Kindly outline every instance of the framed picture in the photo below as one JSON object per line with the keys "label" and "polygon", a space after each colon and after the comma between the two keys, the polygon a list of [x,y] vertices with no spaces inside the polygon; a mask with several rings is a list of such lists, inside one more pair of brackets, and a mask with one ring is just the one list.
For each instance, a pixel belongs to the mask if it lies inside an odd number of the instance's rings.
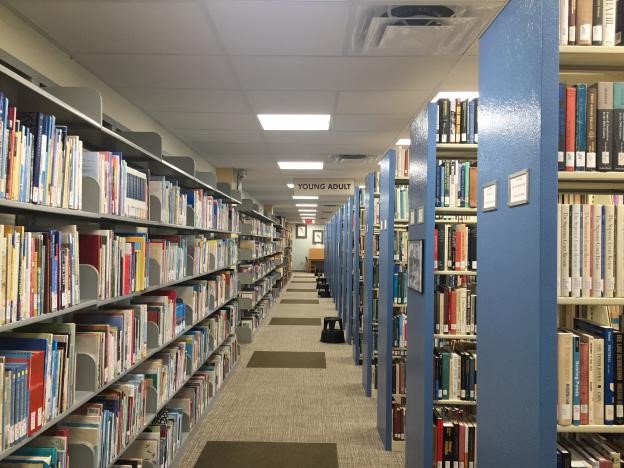
{"label": "framed picture", "polygon": [[323,230],[313,230],[313,235],[312,240],[313,238],[313,244],[323,244],[323,240],[324,232]]}
{"label": "framed picture", "polygon": [[299,239],[306,239],[307,237],[307,225],[303,224],[297,224],[296,227],[296,238]]}
{"label": "framed picture", "polygon": [[423,290],[422,281],[422,271],[423,265],[422,261],[423,249],[423,239],[419,240],[408,241],[408,287],[422,294]]}

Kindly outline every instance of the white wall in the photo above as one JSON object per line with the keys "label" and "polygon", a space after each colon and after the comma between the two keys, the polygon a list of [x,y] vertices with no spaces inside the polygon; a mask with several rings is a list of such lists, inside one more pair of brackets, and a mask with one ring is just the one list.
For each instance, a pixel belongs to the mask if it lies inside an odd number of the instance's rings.
{"label": "white wall", "polygon": [[214,166],[208,161],[195,152],[165,128],[85,68],[73,60],[71,56],[55,45],[4,6],[0,6],[0,57],[46,85],[85,87],[96,89],[102,97],[104,114],[112,121],[130,131],[156,132],[161,136],[164,153],[174,156],[193,156],[196,161],[196,166],[199,170],[216,172]]}
{"label": "white wall", "polygon": [[292,239],[293,243],[292,256],[292,270],[306,270],[306,258],[311,247],[323,247],[323,244],[312,244],[312,232],[315,230],[324,230],[324,225],[307,225],[307,239],[296,239],[296,225],[292,225]]}

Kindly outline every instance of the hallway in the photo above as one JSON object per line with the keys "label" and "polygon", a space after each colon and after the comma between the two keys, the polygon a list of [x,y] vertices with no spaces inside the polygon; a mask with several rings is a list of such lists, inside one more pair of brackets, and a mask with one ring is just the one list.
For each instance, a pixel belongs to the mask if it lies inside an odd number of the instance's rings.
{"label": "hallway", "polygon": [[[333,300],[318,298],[319,304],[302,304],[280,303],[284,300],[317,299],[313,274],[295,273],[278,304],[274,305],[271,315],[259,330],[252,344],[242,346],[242,357],[236,369],[215,402],[203,427],[192,435],[179,466],[191,468],[195,465],[207,441],[250,441],[336,444],[339,467],[344,468],[399,468],[404,466],[403,452],[384,452],[376,428],[375,401],[364,396],[361,383],[361,368],[353,365],[351,345],[324,344],[319,341],[323,316],[336,315]],[[325,355],[326,368],[248,368],[247,364],[255,351],[321,352]],[[292,325],[269,325],[270,319],[280,317],[319,318],[318,326]],[[198,467],[213,468],[208,453],[204,453]],[[280,468],[301,466],[294,458],[291,465],[265,465]],[[257,461],[256,466],[266,466]],[[320,463],[317,468],[326,468]],[[300,289],[311,289],[307,293]]]}

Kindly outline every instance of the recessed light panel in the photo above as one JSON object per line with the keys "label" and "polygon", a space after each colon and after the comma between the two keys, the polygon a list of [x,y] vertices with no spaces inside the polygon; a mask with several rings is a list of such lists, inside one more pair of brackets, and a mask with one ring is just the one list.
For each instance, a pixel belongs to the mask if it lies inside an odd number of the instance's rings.
{"label": "recessed light panel", "polygon": [[292,198],[296,200],[318,200],[319,197],[315,195],[296,195],[292,197]]}
{"label": "recessed light panel", "polygon": [[330,122],[331,118],[329,114],[258,114],[257,116],[262,126],[265,131],[325,131],[329,130]]}
{"label": "recessed light panel", "polygon": [[410,146],[411,142],[412,141],[408,138],[401,138],[403,139],[399,139],[396,143],[397,146]]}
{"label": "recessed light panel", "polygon": [[294,188],[294,184],[292,183],[287,183],[286,186],[287,184],[287,188],[292,189]]}
{"label": "recessed light panel", "polygon": [[278,166],[283,170],[323,170],[323,162],[309,161],[279,161]]}
{"label": "recessed light panel", "polygon": [[317,204],[315,203],[300,203],[296,204],[296,207],[317,207]]}

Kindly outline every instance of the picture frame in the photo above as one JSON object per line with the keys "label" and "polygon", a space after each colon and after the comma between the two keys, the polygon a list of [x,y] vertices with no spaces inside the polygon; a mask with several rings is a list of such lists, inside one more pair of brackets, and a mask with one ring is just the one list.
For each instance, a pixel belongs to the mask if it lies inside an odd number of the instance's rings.
{"label": "picture frame", "polygon": [[296,227],[296,238],[299,239],[306,239],[307,237],[307,225],[303,224],[297,224]]}
{"label": "picture frame", "polygon": [[423,263],[422,259],[423,251],[423,242],[422,238],[417,240],[408,241],[408,288],[412,289],[422,294],[423,292],[423,285],[422,281],[423,273]]}
{"label": "picture frame", "polygon": [[323,244],[324,242],[324,231],[322,230],[313,230],[313,234],[312,239],[313,244]]}

